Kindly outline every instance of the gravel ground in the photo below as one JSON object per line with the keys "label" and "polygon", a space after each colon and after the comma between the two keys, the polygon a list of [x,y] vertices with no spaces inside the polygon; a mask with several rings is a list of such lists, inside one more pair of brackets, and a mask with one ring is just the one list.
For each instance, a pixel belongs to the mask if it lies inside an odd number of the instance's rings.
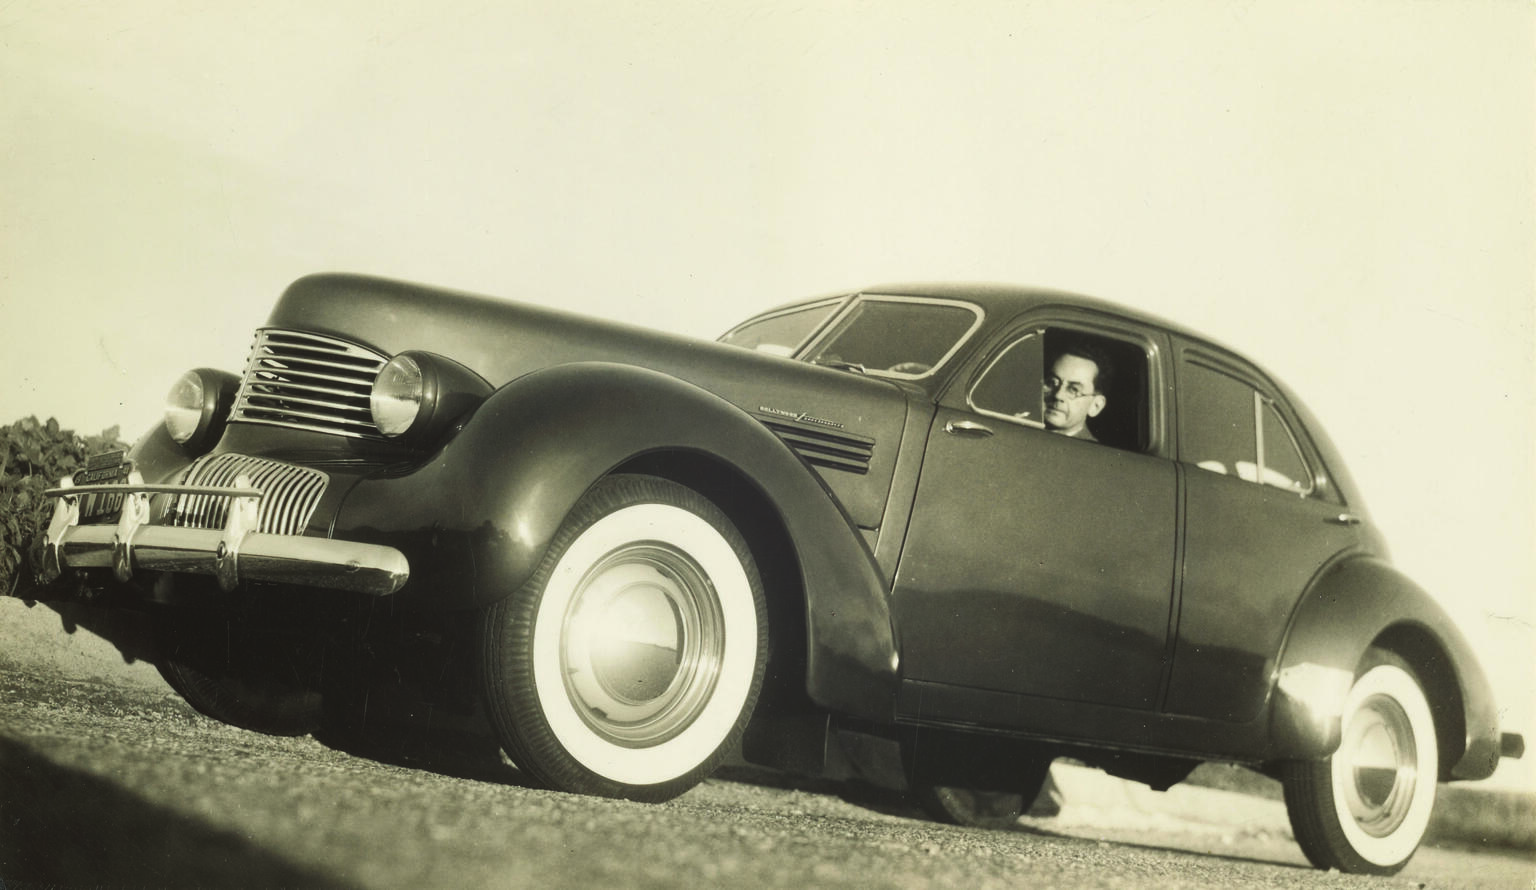
{"label": "gravel ground", "polygon": [[925,822],[893,796],[737,773],[712,780],[668,805],[647,805],[587,798],[528,788],[510,765],[433,746],[359,748],[304,738],[278,739],[229,728],[195,715],[170,694],[0,669],[0,887],[198,886],[203,887],[668,887],[739,886],[752,888],[1079,887],[1536,887],[1536,863],[1527,857],[1425,849],[1399,878],[1385,880],[1321,873],[1307,868],[1291,841],[1273,831],[1125,820],[1108,813],[1059,819],[1025,819],[1009,832],[962,829]]}

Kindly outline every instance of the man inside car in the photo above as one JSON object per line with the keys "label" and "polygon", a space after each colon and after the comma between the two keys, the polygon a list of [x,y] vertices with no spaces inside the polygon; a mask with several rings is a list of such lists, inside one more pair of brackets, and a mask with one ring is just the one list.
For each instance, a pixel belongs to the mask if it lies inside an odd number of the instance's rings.
{"label": "man inside car", "polygon": [[1059,434],[1094,442],[1098,441],[1087,425],[1088,420],[1099,415],[1107,404],[1106,388],[1112,375],[1112,365],[1107,354],[1093,344],[1079,341],[1070,344],[1058,354],[1042,384],[1044,403],[1043,418],[1046,428]]}

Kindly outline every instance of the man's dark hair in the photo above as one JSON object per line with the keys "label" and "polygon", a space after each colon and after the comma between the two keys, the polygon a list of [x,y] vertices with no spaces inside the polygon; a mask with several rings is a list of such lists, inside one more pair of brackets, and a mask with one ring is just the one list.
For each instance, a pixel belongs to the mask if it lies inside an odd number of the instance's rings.
{"label": "man's dark hair", "polygon": [[1071,355],[1094,362],[1097,368],[1094,383],[1095,392],[1107,394],[1114,382],[1114,363],[1108,351],[1095,341],[1082,338],[1074,338],[1065,342],[1049,361],[1052,366],[1061,356]]}

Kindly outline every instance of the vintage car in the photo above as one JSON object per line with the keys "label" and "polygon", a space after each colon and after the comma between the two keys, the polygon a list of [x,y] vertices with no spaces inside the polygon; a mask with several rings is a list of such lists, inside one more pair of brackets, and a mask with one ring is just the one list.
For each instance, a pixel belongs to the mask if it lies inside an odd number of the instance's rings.
{"label": "vintage car", "polygon": [[52,492],[57,511],[38,549],[41,598],[78,614],[133,614],[152,636],[149,653],[170,685],[205,715],[257,731],[298,734],[359,718],[381,683],[416,684],[434,714],[476,715],[520,770],[551,789],[652,801],[674,797],[704,779],[730,753],[783,770],[856,772],[864,750],[898,751],[902,780],[942,818],[980,823],[1028,804],[1062,755],[1166,790],[1207,760],[1247,765],[1281,780],[1299,844],[1318,867],[1391,874],[1410,858],[1425,832],[1439,781],[1484,779],[1524,741],[1501,731],[1488,684],[1467,642],[1432,598],[1394,568],[1338,453],[1298,399],[1257,365],[1189,330],[1098,300],[1036,289],[951,285],[889,286],[784,305],[706,343],[496,299],[357,275],[308,276],[289,286],[256,337],[242,374],[198,368],[174,383],[164,419],[125,454],[103,455]]}

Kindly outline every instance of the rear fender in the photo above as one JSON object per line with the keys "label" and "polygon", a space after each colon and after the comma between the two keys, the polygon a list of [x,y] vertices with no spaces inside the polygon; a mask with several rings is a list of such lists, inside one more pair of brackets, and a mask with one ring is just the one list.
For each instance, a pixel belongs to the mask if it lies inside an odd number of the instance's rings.
{"label": "rear fender", "polygon": [[379,476],[359,482],[347,496],[335,524],[335,536],[398,546],[412,562],[411,582],[396,596],[402,607],[479,608],[511,595],[529,578],[570,509],[593,484],[624,463],[654,452],[689,453],[725,464],[762,494],[787,532],[798,557],[806,603],[807,692],[820,706],[873,719],[892,719],[896,688],[896,650],[884,582],[865,544],[817,476],[770,431],[735,406],[706,391],[665,374],[633,366],[596,362],[561,365],[521,377],[492,394],[437,453],[409,473]]}
{"label": "rear fender", "polygon": [[1279,664],[1271,712],[1271,752],[1273,759],[1311,759],[1327,756],[1340,745],[1342,707],[1359,662],[1372,645],[1391,649],[1408,660],[1420,677],[1431,705],[1441,748],[1441,779],[1480,779],[1491,775],[1499,757],[1500,739],[1496,706],[1489,684],[1471,648],[1450,617],[1431,596],[1384,561],[1374,557],[1358,556],[1339,562],[1319,580],[1297,606]]}

